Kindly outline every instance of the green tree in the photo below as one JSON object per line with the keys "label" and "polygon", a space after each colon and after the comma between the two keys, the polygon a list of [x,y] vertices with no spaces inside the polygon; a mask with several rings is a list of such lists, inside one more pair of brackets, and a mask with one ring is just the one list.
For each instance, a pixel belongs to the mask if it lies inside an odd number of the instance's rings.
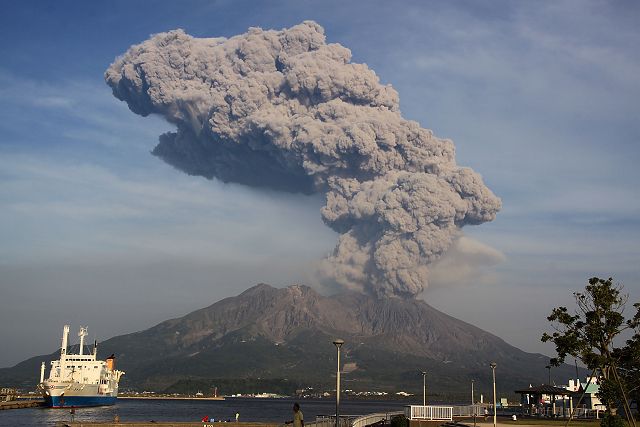
{"label": "green tree", "polygon": [[[622,348],[614,350],[614,357],[617,361],[617,370],[618,374],[622,380],[626,397],[631,401],[630,406],[635,402],[636,408],[640,407],[640,333],[636,333],[632,338],[626,341],[626,345]],[[640,411],[636,410],[636,419],[640,419]],[[640,316],[640,309],[636,314],[636,318]]]}
{"label": "green tree", "polygon": [[551,365],[560,366],[569,355],[582,361],[597,376],[600,389],[599,397],[613,417],[621,403],[625,403],[625,411],[628,411],[628,393],[633,389],[637,392],[637,388],[632,382],[638,373],[637,366],[633,370],[634,360],[629,358],[637,353],[638,334],[632,339],[627,341],[625,347],[616,347],[614,341],[623,332],[629,329],[637,330],[640,323],[640,303],[633,304],[637,311],[631,319],[625,319],[624,311],[629,295],[621,295],[622,285],[613,285],[611,278],[607,280],[592,277],[589,281],[584,293],[573,293],[577,306],[575,315],[571,315],[566,307],[554,308],[548,319],[556,331],[551,335],[544,333],[542,337],[543,342],[551,341],[555,344],[557,357],[550,360]]}

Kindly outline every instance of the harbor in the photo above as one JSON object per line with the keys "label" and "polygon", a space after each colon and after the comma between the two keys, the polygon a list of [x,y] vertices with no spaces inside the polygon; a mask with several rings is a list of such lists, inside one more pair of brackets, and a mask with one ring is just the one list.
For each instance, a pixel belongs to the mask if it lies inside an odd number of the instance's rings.
{"label": "harbor", "polygon": [[[112,406],[77,408],[73,423],[69,409],[30,407],[13,411],[2,411],[2,424],[17,427],[80,427],[111,427],[124,426],[139,427],[154,426],[175,427],[204,426],[213,427],[231,424],[235,427],[277,427],[292,419],[291,405],[299,403],[305,419],[305,427],[335,427],[335,401],[328,399],[300,399],[228,398],[223,401],[192,399],[120,399]],[[342,400],[340,426],[366,427],[373,424],[382,427],[381,419],[390,420],[394,414],[402,413],[406,404],[419,405],[423,402],[372,400]],[[493,417],[475,416],[467,415],[452,415],[452,420],[409,420],[409,427],[434,427],[445,425],[488,427],[493,425]],[[497,427],[530,425],[534,426],[562,426],[567,420],[518,416],[518,421],[511,421],[511,415],[497,414]],[[600,420],[587,420],[581,419],[572,421],[571,426],[598,426]],[[426,402],[432,405],[445,405],[445,402]],[[212,421],[202,422],[205,415]],[[235,414],[239,414],[239,421],[235,422]]]}
{"label": "harbor", "polygon": [[[59,422],[55,427],[215,427],[219,423],[195,422],[163,422],[150,421],[146,422]],[[493,420],[486,421],[482,418],[478,418],[474,424],[473,419],[463,419],[450,424],[443,424],[443,422],[420,422],[410,423],[410,427],[437,427],[443,425],[448,425],[460,427],[493,427]],[[518,422],[517,424],[506,417],[499,417],[495,427],[554,427],[562,425],[555,421],[548,421],[536,422],[531,419],[531,424]],[[282,423],[265,423],[256,422],[252,423],[234,423],[234,427],[281,427]],[[579,425],[582,426],[586,422],[582,421]],[[594,427],[596,427],[600,424],[593,423]]]}
{"label": "harbor", "polygon": [[[256,425],[253,423],[281,425],[293,419],[292,404],[298,402],[305,418],[305,427],[310,427],[315,420],[335,413],[335,399],[301,399],[285,398],[277,399],[236,397],[223,400],[181,399],[118,399],[114,405],[108,406],[76,408],[74,419],[75,424],[71,423],[70,408],[31,407],[18,410],[1,411],[2,425],[10,425],[14,427],[53,427],[60,423],[79,426],[96,425],[108,426],[113,425],[174,425],[219,425],[232,423],[237,427],[241,425]],[[341,405],[341,414],[350,414],[354,417],[379,412],[395,413],[403,411],[404,405],[418,402],[375,400],[342,400]],[[214,421],[206,423],[201,422],[205,416]],[[112,422],[117,414],[120,423]],[[238,423],[234,422],[238,413]]]}

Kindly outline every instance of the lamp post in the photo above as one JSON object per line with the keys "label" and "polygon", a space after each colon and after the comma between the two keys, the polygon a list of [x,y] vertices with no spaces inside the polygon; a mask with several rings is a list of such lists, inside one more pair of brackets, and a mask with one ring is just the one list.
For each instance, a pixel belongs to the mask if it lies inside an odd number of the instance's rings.
{"label": "lamp post", "polygon": [[422,372],[423,378],[423,406],[426,406],[426,372],[424,371]]}
{"label": "lamp post", "polygon": [[337,378],[336,401],[336,427],[339,427],[339,412],[340,390],[340,349],[344,342],[342,339],[333,340],[333,344],[337,347]]}
{"label": "lamp post", "polygon": [[474,402],[474,381],[475,380],[471,379],[471,403],[473,406]]}
{"label": "lamp post", "polygon": [[548,365],[544,367],[547,368],[549,371],[549,377],[548,384],[549,386],[551,382],[550,377],[550,373],[551,367],[552,366]]}
{"label": "lamp post", "polygon": [[490,366],[492,370],[493,376],[493,426],[496,427],[497,423],[497,413],[496,408],[497,410],[496,400],[496,396],[495,375],[495,369],[498,365],[495,363],[491,363]]}
{"label": "lamp post", "polygon": [[475,380],[471,379],[471,403],[472,407],[471,408],[473,412],[474,426],[475,427],[476,427],[476,409],[474,406],[474,381]]}

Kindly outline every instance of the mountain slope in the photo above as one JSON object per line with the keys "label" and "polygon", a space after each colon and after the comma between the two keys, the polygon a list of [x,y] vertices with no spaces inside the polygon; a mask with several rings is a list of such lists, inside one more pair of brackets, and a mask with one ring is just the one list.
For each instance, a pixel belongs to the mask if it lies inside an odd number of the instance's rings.
{"label": "mountain slope", "polygon": [[[112,338],[98,345],[101,354],[116,354],[117,367],[125,371],[121,386],[162,390],[181,378],[198,377],[223,378],[287,378],[301,385],[330,389],[334,381],[336,350],[331,341],[339,337],[346,342],[341,350],[344,386],[355,390],[422,391],[422,371],[427,371],[428,389],[433,393],[465,393],[472,378],[478,390],[491,387],[490,362],[498,363],[498,388],[505,392],[546,381],[548,357],[523,352],[491,334],[438,311],[421,300],[375,299],[359,294],[344,294],[325,297],[306,286],[292,286],[282,289],[260,284],[235,297],[228,298],[179,318],[167,320],[147,330]],[[0,379],[14,377],[21,371],[24,382],[27,365],[36,377],[40,370],[33,358],[7,370],[0,370]],[[554,375],[565,380],[575,375],[571,366],[554,369]]]}

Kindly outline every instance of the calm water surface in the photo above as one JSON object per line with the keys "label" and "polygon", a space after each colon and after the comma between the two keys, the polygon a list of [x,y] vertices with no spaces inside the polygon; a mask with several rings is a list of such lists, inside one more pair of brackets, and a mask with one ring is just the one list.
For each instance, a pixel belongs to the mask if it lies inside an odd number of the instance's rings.
{"label": "calm water surface", "polygon": [[[239,413],[239,421],[248,422],[284,422],[293,418],[292,406],[294,402],[298,402],[307,422],[315,421],[317,415],[328,415],[335,414],[335,400],[325,399],[295,399],[289,398],[277,399],[255,398],[227,398],[223,401],[189,400],[170,400],[119,399],[115,405],[104,407],[76,408],[75,421],[112,421],[115,414],[119,415],[120,421],[200,421],[205,415],[212,418],[216,421],[235,421],[235,413]],[[54,427],[58,422],[70,421],[69,409],[35,408],[0,410],[0,426],[33,427]],[[364,415],[373,413],[402,411],[405,405],[421,405],[423,402],[396,401],[349,400],[343,399],[340,403],[340,415]]]}

